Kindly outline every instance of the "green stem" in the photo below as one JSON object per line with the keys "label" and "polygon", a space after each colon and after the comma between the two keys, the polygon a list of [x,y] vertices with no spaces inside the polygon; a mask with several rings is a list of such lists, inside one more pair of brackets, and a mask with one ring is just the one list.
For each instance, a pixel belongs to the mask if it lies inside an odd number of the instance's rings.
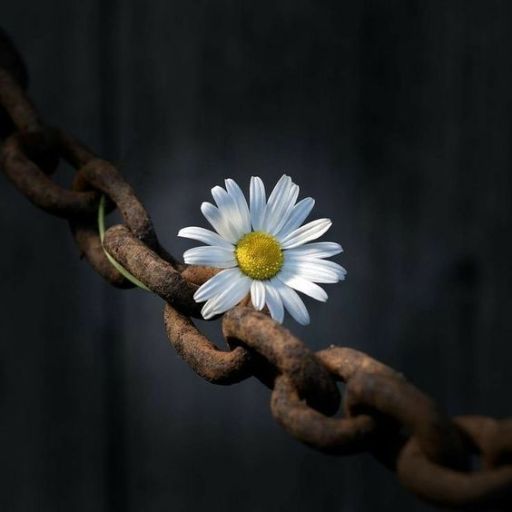
{"label": "green stem", "polygon": [[105,254],[110,263],[122,274],[125,278],[136,286],[147,291],[151,291],[145,285],[129,272],[112,257],[106,250],[103,244],[104,237],[105,233],[105,208],[106,200],[103,194],[99,202],[98,215],[98,228],[100,240]]}

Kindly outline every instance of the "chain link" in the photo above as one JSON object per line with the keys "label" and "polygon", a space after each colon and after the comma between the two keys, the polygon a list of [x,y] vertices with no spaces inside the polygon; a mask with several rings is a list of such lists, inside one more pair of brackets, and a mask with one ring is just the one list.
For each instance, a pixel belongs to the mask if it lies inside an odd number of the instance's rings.
{"label": "chain link", "polygon": [[[97,272],[112,285],[123,288],[132,286],[107,260],[98,234],[96,218],[101,194],[108,198],[110,211],[117,207],[125,224],[111,226],[105,233],[104,248],[136,278],[165,301],[164,321],[168,337],[177,352],[198,375],[212,383],[228,385],[255,376],[272,389],[271,408],[274,418],[292,436],[311,447],[326,453],[341,455],[369,452],[396,473],[401,483],[419,497],[436,505],[471,510],[512,510],[512,419],[498,421],[491,418],[466,416],[450,419],[433,400],[417,389],[400,374],[365,354],[349,348],[336,346],[314,353],[288,331],[264,313],[255,311],[245,302],[223,315],[222,330],[228,346],[222,351],[196,328],[190,317],[200,317],[199,305],[192,299],[195,289],[215,273],[215,269],[184,265],[168,253],[159,243],[149,215],[131,187],[112,164],[99,158],[90,150],[66,133],[43,125],[24,89],[24,66],[8,39],[0,31],[0,133],[6,135],[0,150],[0,167],[17,189],[36,206],[51,214],[67,219],[80,252]],[[51,179],[60,159],[67,161],[76,171],[72,189],[64,189]],[[341,406],[337,382],[344,383],[343,417],[332,417]]]}

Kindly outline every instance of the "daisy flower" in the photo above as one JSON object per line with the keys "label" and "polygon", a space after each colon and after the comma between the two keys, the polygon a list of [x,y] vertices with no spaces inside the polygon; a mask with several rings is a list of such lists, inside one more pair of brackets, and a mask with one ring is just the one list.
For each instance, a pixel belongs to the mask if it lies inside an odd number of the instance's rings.
{"label": "daisy flower", "polygon": [[201,312],[204,319],[209,319],[232,308],[249,294],[255,309],[262,310],[266,305],[273,319],[282,323],[285,309],[301,325],[309,324],[309,313],[297,291],[323,302],[327,300],[327,294],[317,283],[335,283],[345,278],[346,270],[337,263],[324,259],[342,252],[341,245],[333,242],[311,242],[322,236],[332,225],[330,219],[319,219],[302,225],[314,206],[314,200],[308,197],[298,201],[299,188],[288,175],[283,175],[274,187],[267,201],[264,184],[259,177],[252,177],[250,183],[250,206],[236,181],[229,179],[225,180],[225,189],[219,186],[214,187],[211,192],[217,206],[207,202],[202,203],[201,211],[216,232],[199,227],[187,227],[180,230],[178,236],[196,240],[209,245],[189,249],[184,254],[184,259],[187,264],[204,265],[224,269],[200,286],[194,295],[195,302],[205,302]]}

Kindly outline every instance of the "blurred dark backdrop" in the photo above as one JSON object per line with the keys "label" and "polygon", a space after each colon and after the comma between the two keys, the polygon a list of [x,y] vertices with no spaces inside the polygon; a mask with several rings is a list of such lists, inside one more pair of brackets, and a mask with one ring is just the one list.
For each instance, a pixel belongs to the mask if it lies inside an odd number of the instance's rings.
{"label": "blurred dark backdrop", "polygon": [[[286,170],[317,203],[314,215],[331,217],[335,223],[327,239],[341,241],[346,251],[339,259],[350,271],[346,283],[330,287],[327,305],[307,301],[313,319],[310,327],[289,326],[315,350],[334,342],[364,350],[403,372],[453,414],[476,413],[510,416],[512,214],[511,209],[512,3],[505,1],[329,1],[315,0],[205,1],[5,0],[1,7],[1,26],[9,32],[27,61],[31,80],[30,91],[47,122],[68,129],[119,166],[147,205],[162,241],[178,255],[193,244],[175,237],[180,226],[205,225],[198,206],[224,177],[234,177],[246,186],[253,173],[272,183]],[[9,512],[54,511],[317,511],[432,510],[404,491],[393,476],[366,455],[341,459],[323,456],[291,440],[270,418],[268,390],[253,380],[225,389],[203,382],[176,355],[164,336],[161,300],[139,290],[112,290],[79,258],[65,223],[36,210],[2,178],[0,187],[1,273],[0,362],[0,510]],[[206,331],[220,343],[217,322]]]}

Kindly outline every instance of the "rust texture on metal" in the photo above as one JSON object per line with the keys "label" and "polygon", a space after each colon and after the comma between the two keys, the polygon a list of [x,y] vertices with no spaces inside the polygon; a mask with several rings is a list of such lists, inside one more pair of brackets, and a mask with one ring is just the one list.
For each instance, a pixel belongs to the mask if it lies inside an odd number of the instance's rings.
{"label": "rust texture on metal", "polygon": [[134,276],[173,307],[191,316],[200,317],[200,305],[194,301],[193,295],[199,286],[182,277],[181,273],[140,240],[135,235],[126,225],[114,225],[105,232],[104,245],[108,252],[125,268]]}
{"label": "rust texture on metal", "polygon": [[[292,436],[311,447],[326,453],[341,455],[369,452],[395,473],[402,484],[422,499],[440,506],[468,510],[512,510],[512,419],[501,420],[474,416],[451,418],[430,398],[389,367],[354,349],[334,346],[314,353],[286,329],[272,320],[265,312],[256,312],[246,300],[222,316],[222,330],[228,346],[219,348],[198,330],[190,317],[200,317],[200,306],[192,299],[196,289],[218,270],[210,268],[185,265],[164,249],[159,242],[149,215],[132,188],[112,164],[102,159],[67,133],[44,125],[25,91],[26,79],[23,63],[7,38],[0,30],[0,134],[3,140],[0,152],[0,168],[19,191],[34,204],[49,213],[67,219],[80,253],[102,277],[115,287],[128,288],[133,286],[111,264],[105,255],[105,250],[149,289],[164,300],[164,321],[168,337],[175,350],[198,375],[213,383],[227,385],[255,376],[271,389],[271,411],[277,422]],[[107,229],[102,245],[97,228],[98,202],[103,194],[107,200],[107,212],[117,208],[124,222]],[[71,190],[62,187],[51,179],[62,159],[76,170]],[[338,382],[344,386],[343,401],[338,388]]]}
{"label": "rust texture on metal", "polygon": [[164,321],[169,340],[177,352],[194,370],[201,377],[213,383],[220,384],[232,384],[243,380],[251,376],[251,354],[241,346],[236,347],[232,350],[222,351],[197,329],[189,317],[180,313],[167,303],[164,312]]}

